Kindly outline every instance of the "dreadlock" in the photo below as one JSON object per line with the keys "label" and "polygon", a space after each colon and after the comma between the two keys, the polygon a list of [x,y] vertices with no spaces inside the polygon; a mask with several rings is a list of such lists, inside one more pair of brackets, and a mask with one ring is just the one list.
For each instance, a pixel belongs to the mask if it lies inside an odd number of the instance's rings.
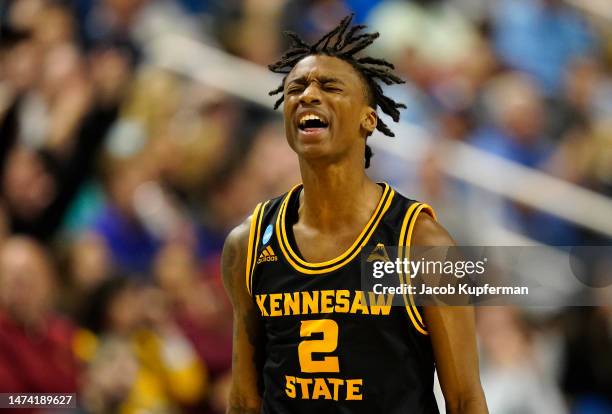
{"label": "dreadlock", "polygon": [[[351,65],[363,79],[366,85],[369,104],[375,108],[379,107],[383,112],[391,117],[395,123],[399,121],[400,114],[399,109],[407,107],[403,104],[395,101],[384,94],[381,86],[376,80],[388,85],[405,83],[401,79],[392,73],[395,66],[385,60],[371,57],[357,57],[356,55],[375,41],[379,36],[379,32],[369,33],[358,33],[367,27],[363,25],[357,25],[350,27],[354,15],[352,14],[343,18],[339,25],[312,44],[308,44],[295,33],[290,31],[283,32],[291,41],[291,47],[285,53],[278,62],[267,66],[272,72],[284,74],[281,85],[269,93],[271,95],[282,94],[284,88],[287,75],[299,61],[310,55],[324,55],[336,57],[343,60]],[[393,137],[396,136],[383,121],[378,119],[376,129],[388,136]],[[365,165],[368,169],[373,154],[370,147],[366,145],[365,159]],[[278,108],[285,99],[283,95],[275,102],[274,109]]]}

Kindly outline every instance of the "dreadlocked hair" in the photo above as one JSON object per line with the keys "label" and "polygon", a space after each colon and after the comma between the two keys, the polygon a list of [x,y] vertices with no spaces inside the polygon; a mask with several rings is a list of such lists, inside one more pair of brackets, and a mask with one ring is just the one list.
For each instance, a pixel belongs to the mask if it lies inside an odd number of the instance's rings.
{"label": "dreadlocked hair", "polygon": [[[272,72],[284,74],[281,84],[277,89],[270,91],[269,95],[281,94],[280,98],[275,102],[274,109],[278,108],[284,100],[283,92],[287,75],[299,61],[310,55],[325,55],[339,58],[348,63],[355,69],[365,82],[368,93],[369,104],[375,108],[379,107],[383,112],[391,117],[394,122],[398,122],[400,115],[399,109],[407,107],[403,104],[397,102],[385,95],[379,81],[387,85],[405,83],[402,79],[392,73],[395,66],[385,60],[366,56],[362,57],[355,56],[374,42],[379,36],[379,32],[367,33],[359,33],[367,27],[363,25],[351,26],[354,14],[343,17],[339,25],[312,44],[308,44],[295,33],[290,31],[283,32],[291,41],[291,47],[284,54],[279,61],[268,66]],[[378,119],[376,129],[387,136],[394,137],[395,135],[382,120]],[[366,145],[365,160],[365,167],[368,168],[373,154],[371,148]]]}

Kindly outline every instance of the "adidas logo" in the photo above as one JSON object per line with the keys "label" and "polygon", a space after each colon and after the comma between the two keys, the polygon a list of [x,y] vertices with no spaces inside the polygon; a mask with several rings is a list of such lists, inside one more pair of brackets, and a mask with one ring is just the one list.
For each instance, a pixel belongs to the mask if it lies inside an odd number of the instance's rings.
{"label": "adidas logo", "polygon": [[257,265],[263,262],[274,262],[278,260],[278,258],[271,247],[272,246],[267,246],[261,253],[257,261]]}
{"label": "adidas logo", "polygon": [[378,243],[367,258],[367,262],[378,261],[390,261],[389,257],[386,251],[385,247],[382,243]]}

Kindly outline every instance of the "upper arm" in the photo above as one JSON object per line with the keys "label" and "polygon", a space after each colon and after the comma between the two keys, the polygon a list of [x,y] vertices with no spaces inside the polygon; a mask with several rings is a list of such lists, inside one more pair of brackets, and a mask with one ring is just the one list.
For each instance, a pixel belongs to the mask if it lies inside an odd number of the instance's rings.
{"label": "upper arm", "polygon": [[[473,307],[467,306],[444,306],[426,306],[424,310],[424,317],[430,336],[436,362],[436,368],[449,413],[487,413],[486,403],[480,382]],[[452,246],[456,244],[446,230],[427,214],[420,214],[415,224],[412,241],[413,246]]]}
{"label": "upper arm", "polygon": [[251,217],[234,229],[227,238],[224,245],[222,259],[222,272],[224,284],[233,308],[233,348],[232,371],[232,382],[229,401],[229,412],[243,413],[260,412],[261,398],[258,388],[258,376],[256,360],[257,356],[257,345],[261,336],[260,319],[252,299],[247,290],[246,283],[246,276],[247,249]]}

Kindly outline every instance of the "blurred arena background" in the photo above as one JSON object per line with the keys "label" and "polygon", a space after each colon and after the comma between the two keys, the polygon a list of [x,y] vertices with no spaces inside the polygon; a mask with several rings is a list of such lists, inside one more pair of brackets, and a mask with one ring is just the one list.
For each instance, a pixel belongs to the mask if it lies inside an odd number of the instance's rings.
{"label": "blurred arena background", "polygon": [[[370,140],[375,152],[369,174],[399,187],[405,195],[429,202],[460,245],[550,245],[610,245],[612,234],[612,9],[609,0],[116,0],[1,0],[0,15],[0,392],[78,392],[83,413],[224,413],[231,366],[231,310],[221,284],[219,260],[224,237],[260,201],[284,192],[299,180],[296,158],[284,141],[282,120],[266,94],[280,80],[264,69],[283,51],[282,30],[291,29],[310,39],[333,27],[347,12],[381,33],[375,52],[392,60],[406,83],[390,92],[407,106],[394,139],[374,135]],[[612,306],[577,308],[478,308],[477,321],[483,386],[492,414],[612,414]],[[612,272],[612,263],[604,261],[590,265],[594,277]]]}

